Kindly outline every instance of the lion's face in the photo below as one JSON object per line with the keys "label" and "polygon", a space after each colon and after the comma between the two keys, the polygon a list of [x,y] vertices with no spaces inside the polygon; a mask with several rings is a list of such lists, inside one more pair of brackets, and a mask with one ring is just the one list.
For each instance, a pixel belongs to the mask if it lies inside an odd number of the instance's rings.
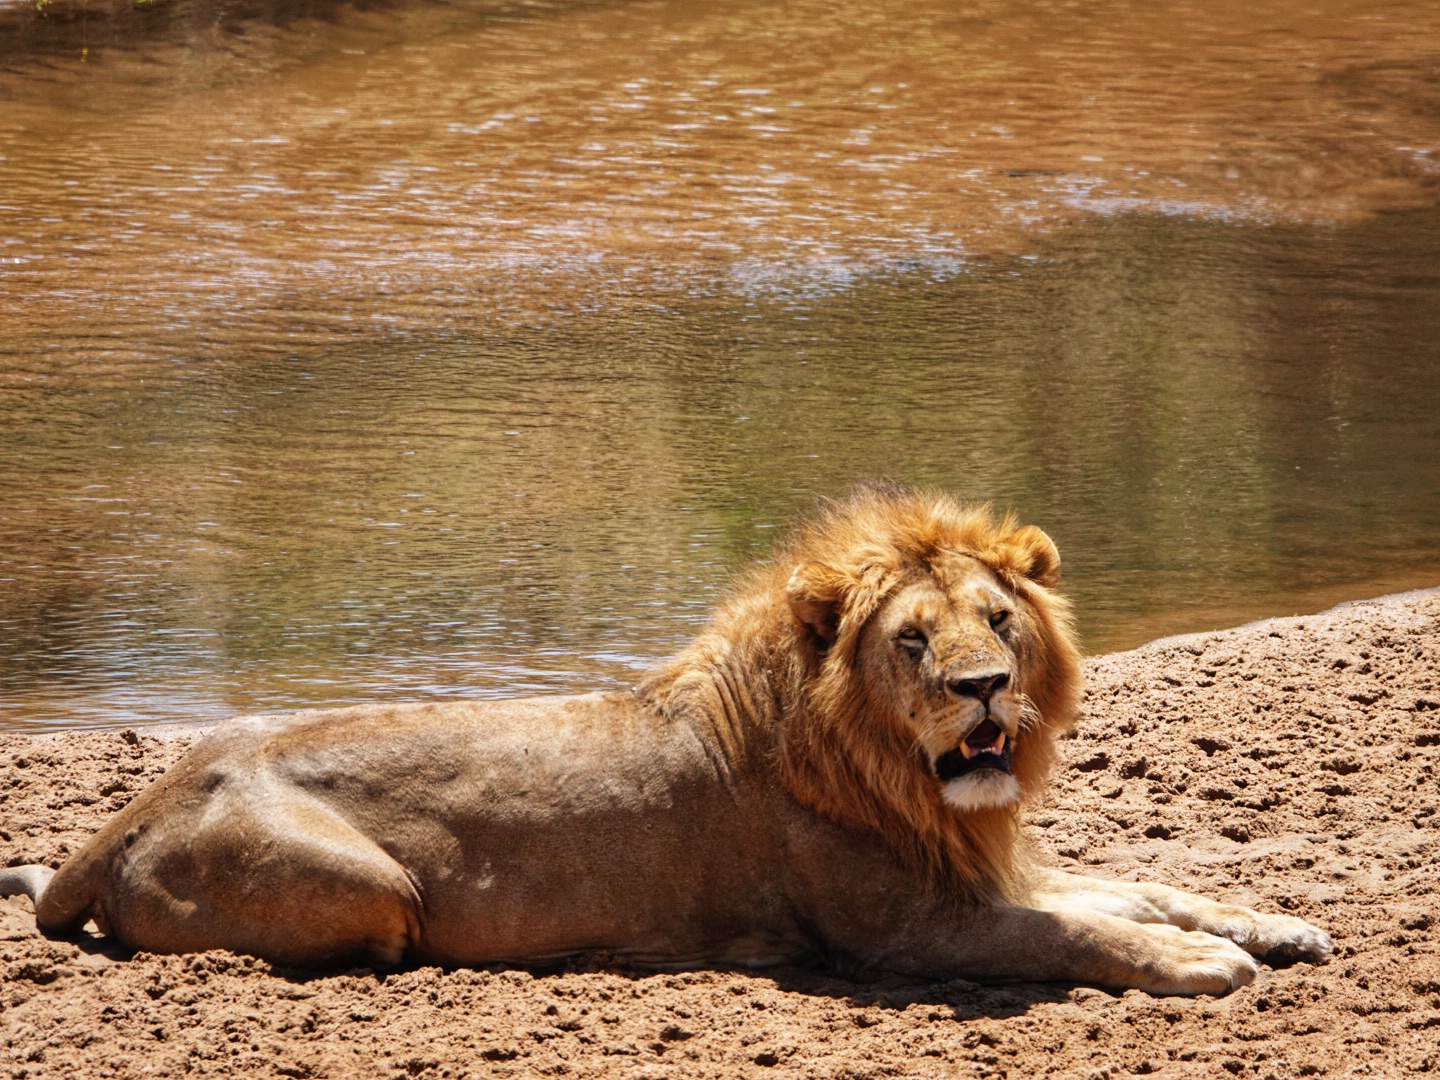
{"label": "lion's face", "polygon": [[972,557],[957,554],[931,566],[928,572],[894,590],[869,621],[860,640],[857,661],[870,675],[872,714],[890,712],[889,719],[912,744],[946,803],[960,812],[1012,805],[1021,798],[1021,788],[1011,771],[1011,758],[1028,725],[1020,659],[1026,653],[1027,611],[994,572]]}
{"label": "lion's face", "polygon": [[1055,755],[1055,738],[1072,724],[1080,693],[1080,660],[1064,599],[1054,592],[1060,577],[1060,554],[1045,532],[1007,517],[997,522],[986,507],[964,509],[945,497],[877,487],[861,489],[794,538],[762,580],[771,597],[781,592],[790,618],[776,621],[781,637],[761,656],[769,671],[785,656],[781,719],[783,779],[794,798],[823,816],[880,832],[902,857],[918,860],[950,886],[979,896],[1005,891],[1013,863],[1020,803],[1040,793]]}

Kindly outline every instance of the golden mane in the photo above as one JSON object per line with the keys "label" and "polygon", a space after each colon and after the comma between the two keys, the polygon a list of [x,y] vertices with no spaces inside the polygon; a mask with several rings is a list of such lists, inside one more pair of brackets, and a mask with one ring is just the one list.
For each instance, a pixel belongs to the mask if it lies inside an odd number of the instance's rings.
{"label": "golden mane", "polygon": [[[886,706],[884,688],[871,686],[856,664],[863,628],[895,588],[930,570],[939,557],[972,556],[996,573],[1016,597],[1023,628],[1017,686],[1030,702],[1023,736],[1015,744],[1011,765],[1026,800],[1038,794],[1054,758],[1054,737],[1071,727],[1080,691],[1080,661],[1066,601],[1051,590],[1059,577],[1053,545],[1037,528],[1019,526],[1012,514],[997,520],[988,506],[963,507],[947,495],[871,482],[820,508],[792,531],[770,559],[740,582],[696,641],[649,676],[639,692],[668,713],[705,721],[730,756],[779,751],[780,777],[798,801],[829,819],[878,833],[899,856],[925,869],[935,883],[974,899],[1014,895],[1020,869],[1019,807],[959,813],[946,806],[930,772]],[[823,641],[795,620],[786,591],[797,568],[812,565],[835,573],[838,617],[832,642]]]}

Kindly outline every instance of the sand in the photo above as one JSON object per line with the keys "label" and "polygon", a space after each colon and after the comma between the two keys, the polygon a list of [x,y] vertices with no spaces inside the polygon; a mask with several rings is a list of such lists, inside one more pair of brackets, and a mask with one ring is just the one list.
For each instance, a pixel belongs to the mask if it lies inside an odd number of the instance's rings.
{"label": "sand", "polygon": [[[506,970],[297,973],[226,953],[165,958],[37,937],[28,898],[0,900],[0,1071],[14,1077],[484,1077],[493,1076],[680,1077],[1379,1076],[1440,1072],[1440,931],[1435,888],[1440,847],[1440,589],[1342,606],[1325,613],[1163,641],[1087,662],[1088,692],[1077,736],[1064,742],[1051,798],[1028,814],[1033,837],[1055,862],[1093,875],[1149,879],[1313,921],[1334,936],[1338,952],[1328,964],[1263,969],[1257,983],[1222,998],[1179,999],[1047,983],[986,987],[970,983],[852,982],[802,970],[646,975],[591,962],[560,974]],[[129,732],[0,737],[0,860],[56,863],[180,755],[193,736]]]}

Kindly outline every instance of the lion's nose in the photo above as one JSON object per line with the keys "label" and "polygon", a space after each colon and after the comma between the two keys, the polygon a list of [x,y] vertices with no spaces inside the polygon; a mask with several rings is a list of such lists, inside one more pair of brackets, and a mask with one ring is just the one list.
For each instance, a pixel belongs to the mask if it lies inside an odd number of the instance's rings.
{"label": "lion's nose", "polygon": [[966,677],[947,680],[946,686],[949,691],[957,696],[974,698],[987,703],[993,694],[1008,684],[1009,680],[1008,673],[1001,672],[993,674]]}

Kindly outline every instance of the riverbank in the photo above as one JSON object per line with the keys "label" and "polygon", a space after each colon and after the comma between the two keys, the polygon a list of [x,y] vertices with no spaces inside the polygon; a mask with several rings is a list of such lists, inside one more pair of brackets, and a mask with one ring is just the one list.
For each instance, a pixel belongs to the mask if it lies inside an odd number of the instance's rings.
{"label": "riverbank", "polygon": [[[597,969],[555,975],[422,969],[381,976],[361,971],[312,979],[229,954],[125,959],[36,936],[28,899],[0,900],[0,1067],[13,1077],[264,1076],[316,1077],[613,1076],[1202,1076],[1407,1075],[1440,1070],[1440,912],[1435,890],[1440,853],[1440,589],[1345,605],[1322,614],[1161,641],[1087,662],[1088,694],[1077,737],[1064,743],[1051,798],[1030,813],[1033,837],[1059,864],[1101,876],[1142,877],[1311,920],[1334,936],[1338,952],[1330,964],[1263,971],[1257,983],[1223,998],[1178,999],[1041,984],[991,988],[965,983],[852,983],[799,971],[644,976]],[[132,732],[0,737],[0,861],[57,861],[180,755],[194,736]]]}

